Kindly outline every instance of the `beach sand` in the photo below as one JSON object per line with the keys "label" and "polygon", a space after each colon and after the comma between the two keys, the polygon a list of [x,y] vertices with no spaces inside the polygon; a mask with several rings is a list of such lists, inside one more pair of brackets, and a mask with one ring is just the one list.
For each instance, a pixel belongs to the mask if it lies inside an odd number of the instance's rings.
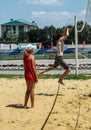
{"label": "beach sand", "polygon": [[[24,100],[24,96],[26,88],[25,80],[16,78],[17,79],[11,79],[1,78],[0,81],[0,129],[3,130],[40,130],[44,123],[52,107],[57,93],[58,87],[57,79],[49,79],[45,80],[43,79],[39,79],[39,82],[36,84],[35,89],[35,107],[33,108],[27,109],[23,109],[22,107]],[[53,110],[44,128],[44,130],[91,130],[91,79],[89,80],[64,80],[65,84],[65,86],[60,86],[59,93]],[[29,99],[28,105],[30,108],[30,101]]]}

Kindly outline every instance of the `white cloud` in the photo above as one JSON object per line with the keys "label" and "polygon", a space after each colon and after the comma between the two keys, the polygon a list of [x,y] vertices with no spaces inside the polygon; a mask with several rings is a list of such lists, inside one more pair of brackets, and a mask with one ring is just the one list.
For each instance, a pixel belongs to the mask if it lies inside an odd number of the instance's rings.
{"label": "white cloud", "polygon": [[83,15],[86,14],[86,10],[81,10],[81,13],[79,13]]}
{"label": "white cloud", "polygon": [[[72,23],[74,18],[74,14],[73,13],[65,12],[67,11],[61,12],[52,11],[54,12],[48,12],[38,11],[40,12],[33,11],[32,14],[31,19],[33,19],[37,22],[39,23],[37,23],[40,27],[42,25],[47,26],[45,25],[49,26],[52,25],[56,27],[64,26],[66,24],[71,24]],[[71,23],[68,23],[69,22]]]}
{"label": "white cloud", "polygon": [[[64,0],[19,0],[24,3],[32,4],[32,8],[34,5],[34,8],[33,8],[34,10],[32,10],[31,16],[29,18],[35,21],[38,25],[38,26],[42,27],[40,26],[44,26],[49,25],[47,26],[53,25],[57,27],[64,26],[66,24],[71,24],[73,23],[74,25],[74,15],[77,15],[77,20],[82,20],[83,18],[83,21],[85,16],[85,12],[83,9],[82,11],[78,13],[77,14],[77,9],[78,8],[74,9],[76,12],[71,12],[67,11],[71,9],[68,8],[68,6]],[[38,10],[41,9],[41,6],[40,5],[42,5],[42,8],[43,9],[43,6],[47,5],[45,9],[43,10]],[[36,7],[34,4],[38,5],[38,7],[37,9],[34,9]],[[51,5],[55,5],[55,8],[51,8],[52,7]],[[66,9],[63,5],[67,6],[67,7]],[[48,10],[51,10],[50,12],[46,11]],[[61,11],[55,11],[56,10],[60,10]],[[54,10],[53,12],[52,9]],[[64,8],[64,11],[61,10],[63,10]],[[50,8],[49,7],[50,5]],[[40,8],[39,7],[40,6]]]}
{"label": "white cloud", "polygon": [[49,5],[55,5],[62,4],[61,0],[21,0],[19,1],[23,3],[24,2],[31,4],[36,4]]}
{"label": "white cloud", "polygon": [[78,20],[80,21],[80,20],[84,21],[86,14],[86,10],[80,10],[82,11],[78,13],[77,16]]}
{"label": "white cloud", "polygon": [[31,19],[34,19],[41,28],[42,25],[47,26],[54,25],[52,26],[58,27],[63,26],[69,24],[67,25],[72,24],[74,24],[74,15],[77,15],[77,19],[81,19],[79,20],[83,19],[84,20],[85,15],[85,11],[82,11],[78,14],[73,13],[75,12],[69,12],[65,11],[61,12],[53,11],[53,12],[39,11],[40,12],[33,11],[32,14]]}
{"label": "white cloud", "polygon": [[32,14],[34,17],[37,16],[43,15],[47,13],[43,11],[35,12],[37,11],[33,11]]}

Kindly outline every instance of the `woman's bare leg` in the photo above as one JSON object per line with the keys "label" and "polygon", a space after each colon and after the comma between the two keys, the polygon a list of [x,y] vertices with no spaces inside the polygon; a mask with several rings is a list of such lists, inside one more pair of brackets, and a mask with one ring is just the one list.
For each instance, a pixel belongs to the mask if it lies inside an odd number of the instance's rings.
{"label": "woman's bare leg", "polygon": [[26,81],[27,89],[25,95],[24,108],[27,108],[27,105],[29,98],[30,95],[31,107],[34,107],[34,89],[35,83],[32,81]]}
{"label": "woman's bare leg", "polygon": [[31,106],[32,107],[34,107],[34,91],[35,83],[33,82],[31,82],[30,93]]}
{"label": "woman's bare leg", "polygon": [[68,74],[71,70],[69,69],[67,69],[62,75],[59,79],[58,82],[59,83],[63,85],[64,85],[63,81],[64,79]]}
{"label": "woman's bare leg", "polygon": [[29,90],[27,81],[26,80],[27,89],[25,95],[24,107],[26,108],[27,106],[28,101],[29,97]]}
{"label": "woman's bare leg", "polygon": [[49,68],[39,73],[39,75],[40,75],[46,72],[54,70],[56,68]]}
{"label": "woman's bare leg", "polygon": [[32,81],[28,81],[27,84],[29,92],[29,95],[31,103],[31,107],[34,107],[34,89],[35,83]]}

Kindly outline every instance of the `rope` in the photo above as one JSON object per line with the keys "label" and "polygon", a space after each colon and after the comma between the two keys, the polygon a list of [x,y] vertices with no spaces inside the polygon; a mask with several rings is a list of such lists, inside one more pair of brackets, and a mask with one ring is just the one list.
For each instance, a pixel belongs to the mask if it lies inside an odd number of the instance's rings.
{"label": "rope", "polygon": [[77,53],[82,56],[86,59],[88,59],[88,57],[87,57],[83,54],[81,53]]}
{"label": "rope", "polygon": [[88,0],[86,12],[84,23],[80,31],[79,29],[78,32],[82,32],[85,26],[87,19],[89,11],[90,5],[90,0]]}
{"label": "rope", "polygon": [[80,115],[80,105],[81,107],[80,100],[80,96],[78,91],[79,104],[78,102],[78,113],[76,123],[74,129],[75,130],[77,129],[79,119]]}
{"label": "rope", "polygon": [[51,109],[45,121],[40,130],[43,130],[51,114],[56,102],[58,96],[60,84],[58,84],[57,94],[56,95]]}

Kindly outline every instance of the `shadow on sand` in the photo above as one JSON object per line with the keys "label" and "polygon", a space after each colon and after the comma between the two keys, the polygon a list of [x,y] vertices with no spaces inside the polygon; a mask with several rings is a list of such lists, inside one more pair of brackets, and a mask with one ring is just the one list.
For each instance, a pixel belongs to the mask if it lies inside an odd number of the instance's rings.
{"label": "shadow on sand", "polygon": [[89,97],[91,98],[91,93],[87,94],[84,94],[84,96]]}
{"label": "shadow on sand", "polygon": [[[44,96],[55,96],[57,94],[51,94],[43,93],[39,93],[35,95]],[[59,96],[63,96],[65,95],[59,94],[57,95]]]}
{"label": "shadow on sand", "polygon": [[5,107],[10,107],[20,109],[24,109],[24,108],[23,104],[10,104]]}

